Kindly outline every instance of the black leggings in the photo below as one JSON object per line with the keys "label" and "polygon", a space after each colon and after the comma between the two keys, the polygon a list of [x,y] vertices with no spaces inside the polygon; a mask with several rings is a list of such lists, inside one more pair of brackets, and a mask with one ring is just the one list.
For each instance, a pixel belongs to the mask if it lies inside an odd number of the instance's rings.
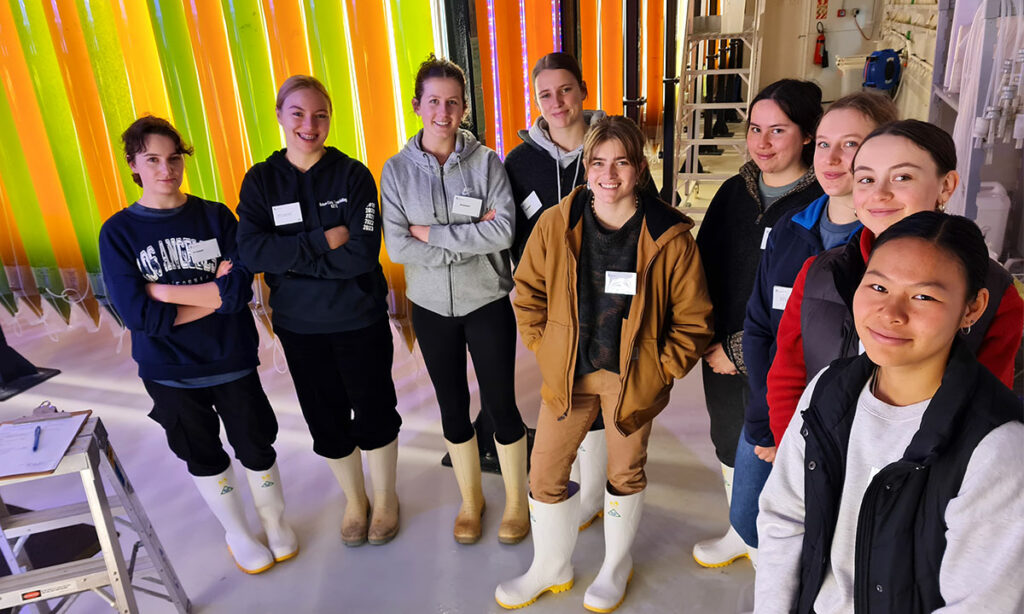
{"label": "black leggings", "polygon": [[468,345],[479,385],[482,411],[487,412],[493,424],[497,441],[504,445],[516,442],[525,434],[524,425],[515,401],[514,376],[515,372],[516,332],[515,320],[510,300],[504,297],[463,316],[446,317],[412,304],[411,317],[428,373],[433,384],[440,409],[444,438],[453,443],[463,443],[473,438],[474,430],[469,418],[470,396],[468,385],[466,351]]}
{"label": "black leggings", "polygon": [[228,440],[242,465],[252,471],[265,471],[273,465],[277,456],[272,446],[278,431],[276,418],[262,387],[257,373],[254,368],[251,373],[239,379],[223,384],[200,388],[181,388],[168,386],[149,380],[143,380],[144,386],[155,404],[149,416],[164,428],[170,450],[187,464],[189,473],[195,476],[209,476],[221,474],[230,466],[230,458],[224,450],[219,436],[220,422],[223,421]]}

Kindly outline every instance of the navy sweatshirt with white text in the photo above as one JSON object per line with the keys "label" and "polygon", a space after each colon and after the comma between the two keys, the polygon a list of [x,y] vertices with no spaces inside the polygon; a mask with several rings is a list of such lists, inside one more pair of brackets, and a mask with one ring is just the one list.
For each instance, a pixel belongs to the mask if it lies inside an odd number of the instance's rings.
{"label": "navy sweatshirt with white text", "polygon": [[[129,208],[114,214],[101,227],[99,242],[103,278],[116,309],[131,333],[133,358],[138,362],[140,378],[156,380],[185,379],[233,372],[257,366],[258,334],[248,304],[252,296],[252,274],[238,258],[236,243],[237,220],[225,205],[188,195],[186,202],[172,215],[155,217],[136,213]],[[214,281],[220,291],[222,305],[213,314],[176,327],[177,305],[152,300],[146,293],[146,283],[182,285],[201,284]],[[221,256],[202,260],[194,259],[191,245],[215,238]],[[215,280],[216,268],[222,259],[232,260],[232,272]]]}

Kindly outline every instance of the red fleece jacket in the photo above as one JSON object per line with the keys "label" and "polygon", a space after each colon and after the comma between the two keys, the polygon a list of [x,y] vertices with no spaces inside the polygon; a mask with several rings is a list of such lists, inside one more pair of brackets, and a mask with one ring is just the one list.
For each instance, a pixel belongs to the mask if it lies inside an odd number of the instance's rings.
{"label": "red fleece jacket", "polygon": [[[767,381],[767,400],[769,407],[770,427],[777,446],[780,443],[807,383],[807,370],[804,358],[801,325],[801,309],[807,272],[815,257],[806,260],[796,279],[781,320],[776,339],[777,351],[769,371]],[[1012,388],[1015,355],[1020,347],[1024,325],[1024,301],[1012,283],[1000,299],[999,307],[979,349],[977,359],[1006,385]],[[861,253],[866,263],[870,255],[875,238],[866,228],[861,235]]]}

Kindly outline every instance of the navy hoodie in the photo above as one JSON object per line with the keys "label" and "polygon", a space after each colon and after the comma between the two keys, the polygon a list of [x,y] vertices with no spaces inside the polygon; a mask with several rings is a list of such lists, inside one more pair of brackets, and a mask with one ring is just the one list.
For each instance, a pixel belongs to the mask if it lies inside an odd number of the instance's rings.
{"label": "navy hoodie", "polygon": [[[387,285],[379,261],[381,234],[376,184],[365,165],[328,146],[322,158],[304,173],[286,159],[285,150],[280,150],[248,171],[241,185],[239,206],[239,248],[243,258],[253,271],[262,272],[271,291],[269,302],[274,326],[299,334],[331,333],[362,329],[386,316]],[[332,251],[327,244],[324,230],[345,225],[351,234],[348,242]],[[302,218],[293,220],[296,204]],[[290,219],[281,216],[288,212],[293,214]]]}
{"label": "navy hoodie", "polygon": [[[776,352],[775,340],[787,299],[795,280],[805,261],[825,250],[819,227],[829,201],[828,195],[822,195],[802,210],[788,213],[777,222],[768,237],[767,244],[759,264],[754,288],[747,305],[743,339],[743,354],[748,373],[751,392],[746,410],[746,437],[749,443],[766,447],[775,445],[769,426],[768,404],[766,400],[768,372]],[[847,240],[859,231],[860,226],[852,232]]]}
{"label": "navy hoodie", "polygon": [[[100,230],[100,254],[103,278],[114,306],[131,332],[133,357],[138,364],[140,378],[154,380],[186,379],[234,372],[257,366],[258,333],[247,305],[252,296],[252,274],[237,257],[236,236],[237,222],[227,206],[190,195],[174,215],[156,217],[137,214],[130,209],[121,210],[106,221]],[[147,283],[186,285],[212,282],[219,287],[222,304],[212,315],[176,327],[177,305],[151,300],[144,290]],[[194,260],[189,249],[193,243],[216,239],[221,257],[205,260]],[[230,259],[234,266],[228,275],[215,279],[216,268],[222,259]]]}

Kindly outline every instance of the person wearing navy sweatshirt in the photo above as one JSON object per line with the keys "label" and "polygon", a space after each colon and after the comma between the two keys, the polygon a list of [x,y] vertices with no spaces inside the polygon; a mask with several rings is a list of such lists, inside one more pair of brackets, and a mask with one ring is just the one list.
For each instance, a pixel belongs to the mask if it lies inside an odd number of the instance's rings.
{"label": "person wearing navy sweatshirt", "polygon": [[[326,459],[347,498],[340,536],[345,545],[384,544],[398,532],[399,511],[396,490],[397,438],[401,423],[392,376],[393,340],[386,307],[387,286],[379,260],[381,237],[377,188],[367,167],[324,143],[330,130],[331,100],[323,84],[311,76],[295,75],[286,80],[277,95],[277,116],[285,134],[287,147],[252,167],[241,182],[239,207],[239,248],[244,260],[254,271],[263,272],[270,290],[273,328],[282,345],[302,411],[314,441],[313,451]],[[366,452],[374,490],[372,515],[365,490],[360,449]]]}
{"label": "person wearing navy sweatshirt", "polygon": [[[226,206],[181,192],[185,156],[193,152],[167,120],[146,116],[135,121],[122,135],[125,157],[143,193],[140,200],[106,220],[100,232],[100,252],[103,277],[115,307],[132,335],[132,354],[154,406],[150,416],[165,429],[170,449],[186,463],[199,491],[224,528],[227,545],[238,567],[247,573],[258,573],[298,553],[296,535],[283,519],[284,501],[273,443],[277,433],[277,422],[257,375],[258,333],[248,307],[253,276],[236,255],[236,220]],[[221,420],[238,461],[245,467],[257,511],[267,535],[269,549],[250,533],[229,457],[218,438]]]}
{"label": "person wearing navy sweatshirt", "polygon": [[806,258],[845,243],[861,228],[853,204],[852,160],[863,139],[877,126],[898,119],[898,109],[890,97],[870,92],[858,92],[843,97],[833,103],[820,121],[815,133],[813,166],[815,175],[825,194],[801,210],[788,213],[773,227],[759,265],[753,293],[748,301],[742,342],[750,389],[743,429],[737,446],[730,519],[733,527],[753,553],[758,545],[756,523],[759,495],[769,474],[776,450],[769,426],[768,407],[766,399],[768,371],[775,353],[775,336],[793,283]]}

